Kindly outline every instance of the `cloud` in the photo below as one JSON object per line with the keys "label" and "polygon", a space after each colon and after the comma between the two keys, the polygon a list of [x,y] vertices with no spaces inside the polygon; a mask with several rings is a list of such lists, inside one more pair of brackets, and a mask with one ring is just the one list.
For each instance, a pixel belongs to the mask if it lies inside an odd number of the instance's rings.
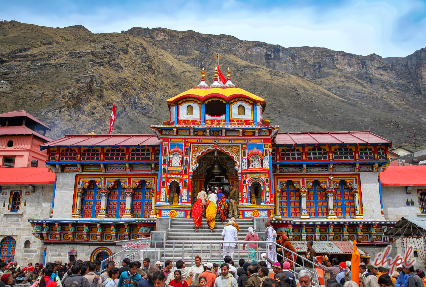
{"label": "cloud", "polygon": [[192,30],[203,33],[214,34],[228,34],[243,40],[255,40],[288,47],[307,46],[325,47],[334,50],[340,50],[356,54],[366,55],[374,53],[386,57],[405,56],[425,46],[426,10],[425,4],[417,0],[397,1],[300,1],[296,2],[288,1],[204,1],[198,0],[182,1],[178,0],[138,1],[49,1],[37,6],[30,1],[27,5],[7,4],[3,15],[12,15],[17,21],[55,27],[61,27],[78,24],[83,25],[93,32],[118,32],[135,27],[162,27],[177,30]]}

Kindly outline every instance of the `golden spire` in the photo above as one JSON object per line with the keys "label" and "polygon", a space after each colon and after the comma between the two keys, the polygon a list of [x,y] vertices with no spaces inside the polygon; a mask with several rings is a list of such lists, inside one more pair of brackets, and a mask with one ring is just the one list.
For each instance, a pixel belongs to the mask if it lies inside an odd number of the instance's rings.
{"label": "golden spire", "polygon": [[227,73],[227,79],[230,80],[231,80],[231,73],[229,68],[228,66]]}
{"label": "golden spire", "polygon": [[218,81],[218,69],[216,66],[215,68],[214,81]]}
{"label": "golden spire", "polygon": [[201,81],[205,81],[205,71],[203,66],[202,71]]}

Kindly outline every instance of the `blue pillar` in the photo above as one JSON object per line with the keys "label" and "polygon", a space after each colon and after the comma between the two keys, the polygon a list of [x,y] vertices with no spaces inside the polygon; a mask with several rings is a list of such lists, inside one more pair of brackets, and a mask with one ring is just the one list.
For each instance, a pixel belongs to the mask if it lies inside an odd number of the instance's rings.
{"label": "blue pillar", "polygon": [[206,104],[202,103],[201,108],[201,125],[205,125],[205,105]]}
{"label": "blue pillar", "polygon": [[52,210],[54,207],[55,194],[56,188],[57,178],[55,173],[55,179],[54,186],[53,195],[52,202],[51,206],[52,204]]}
{"label": "blue pillar", "polygon": [[229,125],[230,123],[230,108],[229,103],[226,103],[226,125]]}
{"label": "blue pillar", "polygon": [[163,145],[160,145],[159,162],[159,168],[158,177],[157,182],[158,180],[157,187],[157,192],[160,192],[161,195],[160,189],[161,191],[161,186],[160,188],[161,182],[162,165],[162,155]]}
{"label": "blue pillar", "polygon": [[257,104],[252,105],[254,106],[254,113],[253,111],[254,119],[254,125],[256,126],[258,125],[257,120]]}
{"label": "blue pillar", "polygon": [[[270,172],[270,184],[271,188],[270,189],[271,193],[271,197],[274,198],[274,206],[276,206],[276,204],[274,196],[274,184],[272,170],[272,157],[271,152],[267,151],[269,152],[269,156]],[[275,209],[274,207],[274,211],[275,213]],[[277,198],[276,200],[278,200]]]}
{"label": "blue pillar", "polygon": [[178,123],[178,105],[175,105],[175,118],[174,122],[175,120],[175,125],[179,124]]}
{"label": "blue pillar", "polygon": [[380,198],[381,208],[383,212],[383,203],[382,196],[381,183],[380,176],[378,180],[379,180],[379,188]]}

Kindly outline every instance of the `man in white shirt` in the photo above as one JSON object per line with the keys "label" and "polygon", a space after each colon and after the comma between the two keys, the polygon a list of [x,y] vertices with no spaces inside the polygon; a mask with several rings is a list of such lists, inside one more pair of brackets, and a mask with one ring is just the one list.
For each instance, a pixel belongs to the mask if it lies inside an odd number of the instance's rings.
{"label": "man in white shirt", "polygon": [[204,267],[201,263],[201,258],[200,256],[196,256],[195,259],[195,265],[192,265],[189,269],[189,275],[192,276],[192,281],[191,285],[193,285],[198,286],[199,284],[198,279],[200,274],[204,272]]}
{"label": "man in white shirt", "polygon": [[[229,221],[229,225],[225,226],[223,230],[222,235],[224,241],[238,241],[238,234],[237,230],[234,226],[234,222],[233,221]],[[223,257],[226,257],[228,254],[233,260],[233,256],[235,248],[236,243],[223,243]]]}

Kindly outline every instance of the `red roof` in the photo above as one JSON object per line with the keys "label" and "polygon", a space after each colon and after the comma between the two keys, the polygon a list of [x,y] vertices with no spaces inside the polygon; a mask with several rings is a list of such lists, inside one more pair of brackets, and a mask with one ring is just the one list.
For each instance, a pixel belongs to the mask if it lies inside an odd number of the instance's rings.
{"label": "red roof", "polygon": [[411,166],[389,166],[385,171],[380,173],[380,180],[382,186],[426,186],[426,166],[422,165],[413,165]]}
{"label": "red roof", "polygon": [[40,134],[33,130],[32,130],[25,126],[3,126],[5,127],[0,127],[0,135],[33,135],[38,137],[48,142],[53,140],[49,138]]}
{"label": "red roof", "polygon": [[391,142],[381,137],[374,134],[369,131],[339,131],[335,132],[313,132],[291,133],[278,133],[274,142],[279,145],[290,145],[329,144],[390,144]]}
{"label": "red roof", "polygon": [[50,142],[41,146],[45,148],[49,147],[62,146],[155,146],[160,145],[160,140],[153,134],[114,134],[104,135],[101,134],[97,135],[67,135],[64,137]]}
{"label": "red roof", "polygon": [[50,130],[50,128],[46,125],[27,112],[23,110],[18,110],[20,111],[16,111],[0,114],[0,118],[20,117],[27,117],[32,120],[40,124]]}
{"label": "red roof", "polygon": [[0,184],[4,185],[7,184],[54,184],[55,180],[55,174],[47,169],[49,168],[0,168]]}

